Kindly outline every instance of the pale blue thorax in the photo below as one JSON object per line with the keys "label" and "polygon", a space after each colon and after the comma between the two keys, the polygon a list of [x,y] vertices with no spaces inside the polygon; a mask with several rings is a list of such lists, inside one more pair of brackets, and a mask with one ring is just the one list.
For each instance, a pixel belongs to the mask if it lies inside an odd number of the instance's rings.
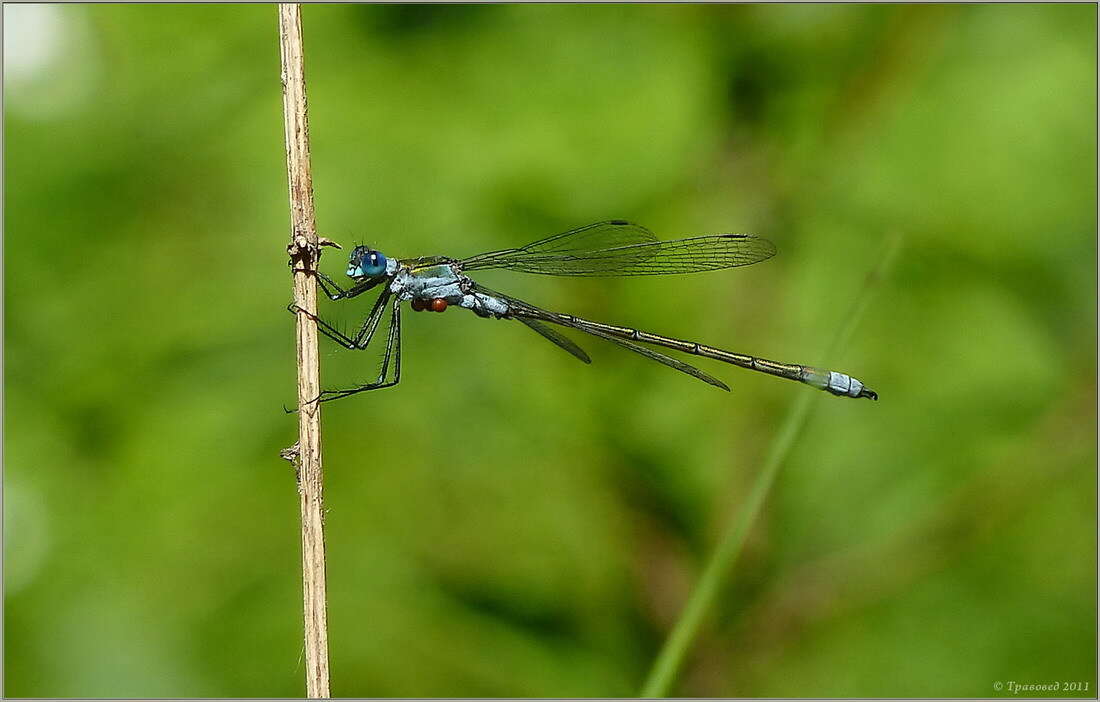
{"label": "pale blue thorax", "polygon": [[397,266],[393,279],[390,285],[390,291],[401,300],[409,301],[415,299],[427,300],[436,299],[445,299],[448,304],[466,308],[483,317],[502,317],[508,315],[510,309],[507,303],[499,298],[476,291],[470,279],[458,272],[450,264],[441,264],[412,270],[406,266]]}

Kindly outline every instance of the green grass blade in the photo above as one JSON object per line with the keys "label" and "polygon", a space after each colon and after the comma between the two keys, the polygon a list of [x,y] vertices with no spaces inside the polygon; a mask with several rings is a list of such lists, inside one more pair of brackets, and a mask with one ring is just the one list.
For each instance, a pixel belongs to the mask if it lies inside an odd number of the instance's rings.
{"label": "green grass blade", "polygon": [[[800,392],[772,443],[762,469],[753,484],[747,499],[734,516],[708,561],[697,585],[657,657],[640,693],[640,697],[653,698],[667,695],[706,615],[711,609],[717,593],[731,570],[778,472],[804,426],[812,407],[823,395],[819,392]],[[878,284],[889,270],[900,247],[902,236],[893,235],[888,238],[878,263],[869,274],[864,285],[831,341],[823,358],[827,360],[835,358],[848,342],[867,307]]]}

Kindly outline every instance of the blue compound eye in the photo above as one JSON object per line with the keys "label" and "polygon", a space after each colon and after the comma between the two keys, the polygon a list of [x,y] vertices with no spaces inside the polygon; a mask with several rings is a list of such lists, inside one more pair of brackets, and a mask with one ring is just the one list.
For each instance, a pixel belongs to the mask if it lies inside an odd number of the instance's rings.
{"label": "blue compound eye", "polygon": [[386,273],[387,265],[387,258],[380,252],[371,250],[366,247],[356,247],[349,258],[347,276],[354,278],[366,278],[382,276]]}
{"label": "blue compound eye", "polygon": [[364,271],[369,275],[376,276],[386,273],[387,262],[386,258],[381,252],[375,251],[371,251],[364,261]]}

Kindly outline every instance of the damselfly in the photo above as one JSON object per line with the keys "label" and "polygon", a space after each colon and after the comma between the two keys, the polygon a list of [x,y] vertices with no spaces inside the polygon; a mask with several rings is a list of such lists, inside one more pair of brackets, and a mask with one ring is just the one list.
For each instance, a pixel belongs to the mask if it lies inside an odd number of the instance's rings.
{"label": "damselfly", "polygon": [[[345,290],[323,273],[316,273],[321,288],[331,300],[350,299],[381,285],[385,286],[356,335],[348,336],[324,320],[316,317],[321,332],[350,350],[366,350],[388,309],[390,319],[384,357],[376,380],[353,388],[323,391],[317,399],[322,402],[396,385],[400,379],[401,303],[408,301],[413,311],[443,311],[451,306],[463,307],[484,318],[517,320],[587,364],[592,360],[579,346],[549,325],[574,329],[610,342],[728,391],[728,385],[697,368],[635,342],[641,342],[727,363],[806,384],[839,396],[877,400],[877,394],[849,374],[796,364],[782,363],[635,329],[587,320],[573,315],[547,311],[524,301],[489,289],[470,278],[467,272],[496,269],[560,276],[629,276],[675,274],[717,270],[758,263],[776,254],[772,242],[751,235],[725,234],[661,241],[646,228],[623,220],[611,220],[582,227],[516,248],[494,251],[462,259],[435,257],[394,259],[366,246],[357,246],[351,252],[346,273],[355,283]],[[290,312],[304,312],[291,303]]]}

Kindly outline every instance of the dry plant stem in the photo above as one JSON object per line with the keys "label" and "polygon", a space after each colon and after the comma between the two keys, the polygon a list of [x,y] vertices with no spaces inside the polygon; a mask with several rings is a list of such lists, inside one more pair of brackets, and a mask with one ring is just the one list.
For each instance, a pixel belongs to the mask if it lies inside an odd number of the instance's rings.
{"label": "dry plant stem", "polygon": [[317,311],[317,284],[313,275],[319,252],[314,216],[300,10],[298,4],[282,4],[278,6],[284,109],[285,135],[292,227],[289,249],[293,260],[295,304],[310,314],[297,314],[298,415],[299,419],[298,464],[301,516],[304,611],[304,653],[307,698],[330,698],[326,603],[326,576],[323,522],[323,490],[320,436],[320,403],[312,402],[320,393],[317,325],[312,317]]}
{"label": "dry plant stem", "polygon": [[[805,425],[813,404],[821,398],[821,392],[801,392],[772,442],[763,467],[757,476],[745,501],[727,526],[717,547],[711,555],[697,584],[673,629],[663,646],[643,686],[640,696],[650,698],[667,696],[684,659],[719,591],[726,581],[779,470]],[[893,234],[887,241],[878,263],[868,276],[864,286],[846,315],[844,324],[838,329],[822,359],[831,362],[847,342],[870,301],[873,290],[888,270],[900,247],[901,237]]]}

